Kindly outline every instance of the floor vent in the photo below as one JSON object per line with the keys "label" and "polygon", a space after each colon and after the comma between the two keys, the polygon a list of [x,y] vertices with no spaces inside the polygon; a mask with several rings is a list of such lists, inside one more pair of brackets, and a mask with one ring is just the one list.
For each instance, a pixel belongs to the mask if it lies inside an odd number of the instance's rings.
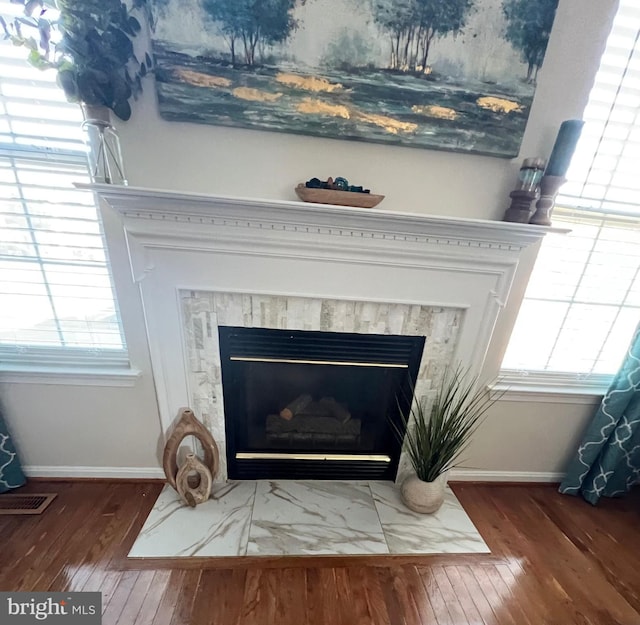
{"label": "floor vent", "polygon": [[32,515],[41,514],[57,496],[57,494],[48,494],[4,494],[0,495],[0,515]]}

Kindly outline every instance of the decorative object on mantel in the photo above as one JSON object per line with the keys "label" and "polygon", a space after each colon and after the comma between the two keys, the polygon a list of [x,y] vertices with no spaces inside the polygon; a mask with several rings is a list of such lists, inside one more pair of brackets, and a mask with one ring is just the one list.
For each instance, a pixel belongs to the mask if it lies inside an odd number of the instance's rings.
{"label": "decorative object on mantel", "polygon": [[510,194],[512,201],[504,216],[504,221],[522,223],[528,223],[531,215],[531,204],[537,196],[538,192],[538,187],[544,171],[545,165],[545,160],[538,158],[528,158],[524,160],[520,170],[516,187]]}
{"label": "decorative object on mantel", "polygon": [[219,467],[219,453],[217,445],[212,436],[201,422],[197,420],[192,410],[188,408],[182,408],[179,413],[180,417],[166,443],[163,456],[163,469],[168,482],[174,489],[178,490],[177,482],[178,468],[177,454],[181,443],[188,436],[193,436],[198,439],[202,446],[204,457],[203,461],[204,466],[209,472],[212,480],[216,477]]}
{"label": "decorative object on mantel", "polygon": [[305,187],[312,189],[323,189],[344,191],[369,194],[371,190],[358,186],[350,185],[347,179],[343,177],[336,177],[335,180],[330,176],[325,182],[317,178],[313,178],[305,183]]}
{"label": "decorative object on mantel", "polygon": [[[544,170],[544,160],[537,158],[525,159],[520,170],[517,187],[510,193],[512,201],[504,216],[503,221],[535,224],[533,225],[551,226],[551,212],[555,203],[555,198],[560,188],[566,181],[565,175],[568,169],[584,124],[582,120],[566,120],[561,124],[548,165]],[[537,198],[535,212],[531,216],[531,203]]]}
{"label": "decorative object on mantel", "polygon": [[565,176],[551,176],[545,174],[542,179],[539,190],[540,195],[536,203],[536,208],[535,212],[530,218],[529,223],[535,225],[548,226],[552,226],[551,217],[551,213],[555,205],[555,199],[560,188],[566,181]]}
{"label": "decorative object on mantel", "polygon": [[569,167],[584,125],[583,121],[579,119],[569,119],[561,123],[549,161],[540,185],[540,198],[536,204],[536,211],[528,222],[537,226],[551,226],[551,214],[560,188],[566,181],[565,176]]}
{"label": "decorative object on mantel", "polygon": [[24,8],[22,16],[4,16],[5,35],[16,45],[22,45],[29,49],[28,62],[41,70],[57,70],[57,80],[69,101],[82,105],[85,120],[83,126],[90,150],[91,173],[94,183],[126,184],[118,136],[111,122],[110,111],[125,122],[130,118],[132,111],[129,100],[138,96],[142,90],[142,78],[154,67],[149,53],[139,60],[134,50],[133,41],[141,30],[147,0],[134,0],[131,4],[117,0],[51,0],[46,2],[29,0],[12,0],[12,4],[22,4]]}
{"label": "decorative object on mantel", "polygon": [[211,472],[207,466],[198,458],[192,453],[188,453],[184,463],[180,468],[176,476],[176,489],[182,500],[186,502],[191,508],[208,500],[211,494],[213,481]]}
{"label": "decorative object on mantel", "polygon": [[152,59],[148,53],[139,61],[134,51],[133,41],[140,32],[147,0],[133,0],[132,7],[120,0],[51,0],[46,2],[29,0],[12,0],[12,4],[24,5],[23,16],[5,16],[5,33],[15,45],[22,45],[29,49],[28,59],[31,64],[43,70],[52,69],[58,71],[58,81],[69,101],[110,109],[122,120],[127,121],[131,115],[130,97],[138,97],[142,89],[142,79],[152,68]]}
{"label": "decorative object on mantel", "polygon": [[85,135],[85,141],[89,149],[89,160],[91,179],[97,183],[128,185],[124,170],[124,164],[118,134],[110,119],[109,109],[102,106],[91,106],[83,103],[82,108],[85,120],[82,125]]}
{"label": "decorative object on mantel", "polygon": [[540,197],[536,205],[536,210],[529,223],[536,225],[551,226],[551,215],[555,202],[556,196],[560,188],[566,181],[565,177],[582,131],[584,124],[583,120],[567,120],[562,123],[556,139],[548,165],[540,185]]}
{"label": "decorative object on mantel", "polygon": [[384,199],[384,195],[371,194],[369,189],[365,189],[361,186],[350,185],[347,179],[342,177],[329,177],[325,182],[317,178],[312,178],[304,184],[298,184],[295,190],[299,198],[306,202],[329,204],[365,208],[372,208],[376,206]]}
{"label": "decorative object on mantel", "polygon": [[484,419],[484,413],[502,396],[491,398],[485,388],[477,388],[478,377],[469,377],[469,372],[459,367],[452,371],[447,370],[429,412],[423,404],[424,398],[416,397],[409,414],[401,413],[403,429],[391,422],[395,435],[403,442],[415,473],[407,477],[401,485],[401,497],[409,509],[420,513],[434,513],[441,507],[444,497],[448,471],[458,465],[459,456],[466,448],[472,436]]}
{"label": "decorative object on mantel", "polygon": [[348,3],[341,0],[327,0],[275,2],[260,10],[264,3],[239,0],[208,0],[204,2],[154,1],[153,40],[160,115],[165,119],[396,145],[476,153],[509,158],[516,157],[534,96],[538,70],[542,65],[558,0],[461,0],[433,3],[381,1]]}

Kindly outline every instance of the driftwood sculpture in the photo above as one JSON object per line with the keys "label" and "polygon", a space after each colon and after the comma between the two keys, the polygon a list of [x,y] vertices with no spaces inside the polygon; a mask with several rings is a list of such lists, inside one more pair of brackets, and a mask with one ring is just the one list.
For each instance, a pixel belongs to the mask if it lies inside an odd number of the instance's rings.
{"label": "driftwood sculpture", "polygon": [[180,417],[166,443],[163,456],[163,469],[168,482],[174,489],[178,490],[176,479],[178,472],[177,454],[181,443],[188,436],[195,436],[202,445],[204,456],[202,462],[209,472],[213,481],[218,472],[219,466],[219,452],[215,441],[212,436],[202,423],[197,420],[192,410],[183,407],[180,412]]}
{"label": "driftwood sculpture", "polygon": [[211,494],[212,484],[212,474],[206,465],[192,453],[187,454],[185,463],[181,466],[177,473],[176,478],[177,491],[181,497],[189,506],[193,507],[208,500]]}

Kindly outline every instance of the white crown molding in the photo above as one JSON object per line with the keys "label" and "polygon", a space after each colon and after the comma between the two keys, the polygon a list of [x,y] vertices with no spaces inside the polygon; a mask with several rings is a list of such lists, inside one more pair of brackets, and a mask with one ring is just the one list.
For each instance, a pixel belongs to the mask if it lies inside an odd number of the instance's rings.
{"label": "white crown molding", "polygon": [[164,471],[159,467],[104,467],[82,466],[51,466],[27,465],[22,467],[27,477],[49,478],[90,479],[165,479]]}

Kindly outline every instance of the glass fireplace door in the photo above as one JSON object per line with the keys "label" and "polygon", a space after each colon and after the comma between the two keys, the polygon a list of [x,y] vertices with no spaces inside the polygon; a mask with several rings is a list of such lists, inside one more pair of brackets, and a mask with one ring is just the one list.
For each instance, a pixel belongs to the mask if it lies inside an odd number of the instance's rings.
{"label": "glass fireplace door", "polygon": [[351,479],[365,467],[364,474],[376,473],[379,478],[395,475],[400,447],[392,430],[391,421],[398,423],[398,401],[405,409],[409,404],[425,337],[399,337],[221,327],[220,334],[228,459],[230,477],[299,477],[337,479],[336,475]]}

